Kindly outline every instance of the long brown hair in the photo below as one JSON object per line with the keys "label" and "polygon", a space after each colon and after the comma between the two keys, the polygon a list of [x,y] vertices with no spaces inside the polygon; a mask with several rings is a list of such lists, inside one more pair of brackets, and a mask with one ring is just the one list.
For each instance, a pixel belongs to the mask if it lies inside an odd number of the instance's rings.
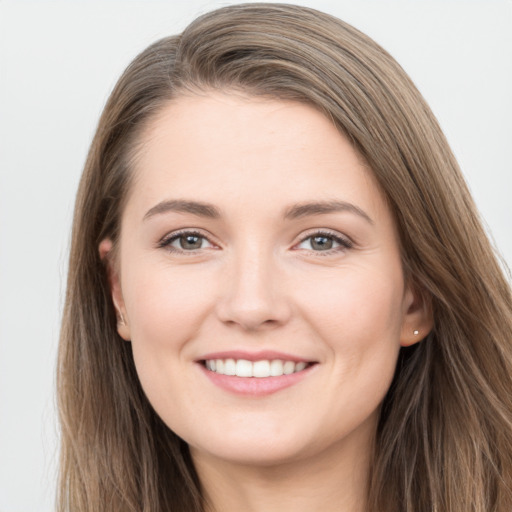
{"label": "long brown hair", "polygon": [[385,193],[398,225],[405,274],[429,298],[435,323],[433,331],[421,343],[401,351],[394,381],[383,404],[370,476],[368,510],[372,512],[510,512],[512,508],[512,301],[510,287],[489,243],[461,173],[433,114],[402,68],[375,42],[341,20],[308,8],[282,4],[247,4],[223,8],[196,19],[182,34],[159,41],[140,54],[124,72],[106,104],[87,159],[76,202],[66,301],[61,334],[58,370],[58,390],[62,437],[59,510],[77,512],[127,512],[202,511],[205,506],[186,444],[164,425],[147,401],[136,375],[130,345],[118,337],[106,271],[97,251],[103,238],[118,239],[121,215],[142,130],[167,102],[187,90],[238,89],[252,94],[306,102],[327,115],[365,157]]}

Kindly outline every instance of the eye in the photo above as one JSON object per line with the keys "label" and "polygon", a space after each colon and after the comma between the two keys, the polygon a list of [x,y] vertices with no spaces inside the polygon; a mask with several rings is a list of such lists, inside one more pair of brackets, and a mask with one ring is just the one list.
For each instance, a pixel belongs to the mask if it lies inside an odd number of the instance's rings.
{"label": "eye", "polygon": [[200,250],[214,247],[214,245],[201,233],[193,231],[183,231],[176,233],[172,233],[163,238],[159,243],[159,247],[168,249],[172,252],[191,252],[200,251]]}
{"label": "eye", "polygon": [[350,240],[339,235],[329,232],[316,232],[311,235],[303,239],[300,243],[296,245],[296,249],[303,249],[315,252],[325,252],[323,253],[337,252],[352,248],[353,244]]}

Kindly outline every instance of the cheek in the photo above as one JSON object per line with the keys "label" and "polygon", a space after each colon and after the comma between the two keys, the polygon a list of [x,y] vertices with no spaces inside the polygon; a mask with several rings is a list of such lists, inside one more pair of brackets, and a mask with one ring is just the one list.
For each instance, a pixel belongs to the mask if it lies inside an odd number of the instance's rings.
{"label": "cheek", "polygon": [[[195,339],[205,319],[209,314],[212,302],[211,295],[214,285],[200,271],[192,272],[185,268],[153,267],[148,266],[148,270],[137,266],[132,273],[129,267],[125,267],[127,277],[123,292],[129,323],[134,361],[139,379],[147,397],[156,411],[163,414],[164,421],[182,416],[183,410],[193,406],[195,394],[190,392],[196,385],[187,370],[190,364],[190,341]],[[180,389],[187,389],[187,400],[182,404]]]}
{"label": "cheek", "polygon": [[390,266],[386,272],[356,266],[340,270],[335,278],[326,279],[322,285],[318,280],[314,283],[305,282],[302,291],[301,311],[314,331],[314,336],[326,347],[335,372],[339,379],[347,379],[354,383],[359,382],[362,387],[375,385],[375,389],[385,388],[389,383],[393,375],[399,348],[400,335],[403,316],[403,283],[400,267],[395,273]]}
{"label": "cheek", "polygon": [[174,393],[176,386],[186,384],[173,377],[183,374],[183,368],[190,363],[189,342],[196,337],[205,317],[208,313],[211,301],[200,276],[192,274],[183,269],[171,269],[167,267],[149,270],[139,268],[131,274],[126,267],[126,285],[123,291],[129,324],[134,361],[141,384],[156,410],[173,410],[176,405],[168,400]]}
{"label": "cheek", "polygon": [[130,326],[132,341],[146,345],[157,345],[174,346],[189,339],[199,327],[202,319],[208,310],[208,294],[206,290],[209,280],[201,279],[200,275],[177,269],[164,268],[156,271],[149,271],[139,270],[133,273],[127,281],[127,285],[123,290]]}
{"label": "cheek", "polygon": [[369,332],[381,331],[384,336],[392,333],[398,336],[402,320],[403,283],[400,271],[380,271],[370,268],[352,267],[341,269],[338,273],[326,275],[324,279],[302,280],[302,309],[319,328],[331,331],[337,331],[339,336],[349,335],[354,338],[367,338]]}
{"label": "cheek", "polygon": [[402,297],[403,291],[400,273],[393,279],[391,273],[367,272],[352,267],[348,273],[326,281],[324,286],[305,285],[302,291],[302,311],[310,326],[318,344],[326,348],[329,379],[323,384],[324,394],[308,397],[316,401],[320,412],[319,423],[330,428],[333,436],[343,436],[367,418],[373,417],[389,388],[394,374],[399,350],[400,329],[402,320]]}

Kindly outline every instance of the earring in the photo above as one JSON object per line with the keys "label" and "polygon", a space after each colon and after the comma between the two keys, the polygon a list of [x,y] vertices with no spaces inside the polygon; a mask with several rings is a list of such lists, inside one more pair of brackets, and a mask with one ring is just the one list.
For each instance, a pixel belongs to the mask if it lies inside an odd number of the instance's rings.
{"label": "earring", "polygon": [[413,333],[416,337],[419,333],[419,331],[418,330],[414,330]]}

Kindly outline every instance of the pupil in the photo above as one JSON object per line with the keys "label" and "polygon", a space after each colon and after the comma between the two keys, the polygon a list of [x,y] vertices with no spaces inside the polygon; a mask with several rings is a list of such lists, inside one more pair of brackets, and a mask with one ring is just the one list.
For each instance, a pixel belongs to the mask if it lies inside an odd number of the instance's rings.
{"label": "pupil", "polygon": [[312,245],[313,249],[326,250],[331,249],[333,244],[333,240],[329,238],[324,236],[317,236],[312,239]]}
{"label": "pupil", "polygon": [[188,236],[184,236],[180,237],[180,244],[183,249],[197,249],[201,247],[201,237],[194,235],[186,235]]}

